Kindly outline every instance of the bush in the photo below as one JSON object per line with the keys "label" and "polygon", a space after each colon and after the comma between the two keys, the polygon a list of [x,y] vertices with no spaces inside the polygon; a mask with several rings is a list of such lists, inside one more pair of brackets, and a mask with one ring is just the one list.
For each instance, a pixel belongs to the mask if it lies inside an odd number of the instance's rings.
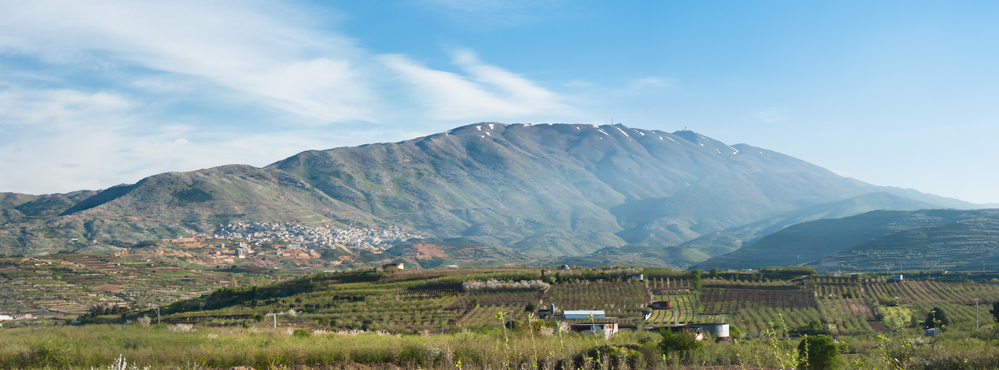
{"label": "bush", "polygon": [[675,333],[667,329],[662,329],[660,332],[662,339],[659,344],[660,349],[665,355],[672,356],[675,354],[678,359],[683,360],[689,357],[691,353],[701,348],[704,345],[691,334],[685,333]]}
{"label": "bush", "polygon": [[729,330],[730,337],[734,339],[738,339],[742,338],[742,334],[740,330],[737,326],[733,325],[730,325]]}
{"label": "bush", "polygon": [[293,336],[302,338],[309,337],[312,335],[310,332],[304,329],[297,329],[293,331]]}
{"label": "bush", "polygon": [[834,368],[839,363],[839,351],[832,338],[824,335],[807,336],[798,344],[798,353],[802,354],[799,369],[818,370],[825,370]]}
{"label": "bush", "polygon": [[55,368],[67,367],[73,358],[73,352],[71,347],[68,343],[62,342],[57,342],[50,339],[46,339],[32,346],[30,350],[24,358],[25,362],[25,367],[36,367],[40,368],[57,367]]}

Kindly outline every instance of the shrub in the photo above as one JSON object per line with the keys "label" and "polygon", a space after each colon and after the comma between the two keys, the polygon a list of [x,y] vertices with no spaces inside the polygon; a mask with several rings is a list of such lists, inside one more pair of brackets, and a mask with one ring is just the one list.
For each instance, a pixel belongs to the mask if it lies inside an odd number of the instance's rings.
{"label": "shrub", "polygon": [[293,336],[302,338],[309,337],[312,335],[310,332],[304,329],[295,329],[292,334]]}
{"label": "shrub", "polygon": [[834,368],[839,363],[839,351],[832,338],[824,335],[807,336],[798,344],[798,353],[802,355],[800,359],[799,369],[818,370],[825,370]]}
{"label": "shrub", "polygon": [[660,349],[665,355],[672,356],[675,354],[678,359],[683,360],[689,357],[691,353],[701,348],[704,345],[691,334],[685,333],[675,333],[667,329],[662,329],[660,332],[662,339],[659,344]]}
{"label": "shrub", "polygon": [[68,366],[73,357],[73,351],[69,344],[64,342],[57,342],[50,339],[46,339],[32,346],[25,358],[25,367],[35,367],[42,368],[53,367],[60,368]]}
{"label": "shrub", "polygon": [[742,333],[738,327],[734,325],[730,325],[729,330],[730,337],[734,339],[738,339],[742,337]]}

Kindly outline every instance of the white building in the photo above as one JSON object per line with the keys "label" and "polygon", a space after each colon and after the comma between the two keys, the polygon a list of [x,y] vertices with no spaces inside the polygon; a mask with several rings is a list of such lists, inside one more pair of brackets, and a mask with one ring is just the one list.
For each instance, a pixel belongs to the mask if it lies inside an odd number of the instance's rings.
{"label": "white building", "polygon": [[578,311],[564,311],[563,313],[565,319],[605,319],[605,312],[602,310],[592,310],[588,311],[584,310],[580,310]]}

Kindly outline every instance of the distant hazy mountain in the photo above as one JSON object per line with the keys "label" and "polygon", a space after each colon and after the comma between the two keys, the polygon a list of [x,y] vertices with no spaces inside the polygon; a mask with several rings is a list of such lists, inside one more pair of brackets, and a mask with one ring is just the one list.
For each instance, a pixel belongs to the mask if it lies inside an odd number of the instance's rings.
{"label": "distant hazy mountain", "polygon": [[[826,268],[842,268],[850,270],[883,268],[884,264],[908,260],[911,268],[928,268],[940,265],[952,267],[999,250],[999,210],[963,210],[937,209],[912,211],[874,211],[849,217],[811,221],[793,225],[763,237],[757,241],[733,252],[712,258],[699,264],[703,268],[751,268],[796,265],[810,263]],[[957,253],[962,249],[968,253]]]}
{"label": "distant hazy mountain", "polygon": [[[703,241],[677,248],[678,244],[744,224],[752,230],[724,234],[744,241],[762,236],[764,232],[805,220],[887,207],[894,201],[903,209],[931,200],[927,205],[964,207],[973,205],[907,190],[878,187],[838,175],[795,158],[745,144],[727,145],[690,131],[667,132],[629,128],[622,125],[540,125],[481,123],[411,140],[304,152],[263,168],[236,165],[183,173],[165,173],[144,179],[133,185],[119,185],[95,194],[86,192],[38,197],[10,194],[0,204],[5,223],[0,228],[0,251],[34,251],[122,245],[141,240],[178,235],[233,221],[265,221],[364,226],[398,225],[411,227],[438,238],[466,237],[490,245],[516,249],[534,255],[582,255],[607,247],[630,245],[671,248],[665,255],[681,255],[695,262],[738,247],[738,243]],[[874,195],[837,206],[828,204],[877,192],[892,193],[897,198],[876,200]]]}

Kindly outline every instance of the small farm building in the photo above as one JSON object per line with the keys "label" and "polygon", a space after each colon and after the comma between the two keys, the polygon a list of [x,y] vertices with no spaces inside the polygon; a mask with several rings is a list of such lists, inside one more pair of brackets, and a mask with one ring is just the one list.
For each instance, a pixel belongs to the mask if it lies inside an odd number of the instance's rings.
{"label": "small farm building", "polygon": [[404,263],[391,263],[383,265],[383,269],[387,270],[391,269],[402,270],[404,269]]}
{"label": "small farm building", "polygon": [[591,314],[593,319],[605,319],[605,311],[601,310],[589,311],[564,311],[564,319],[591,319]]}
{"label": "small farm building", "polygon": [[701,324],[688,324],[689,327],[699,328],[703,332],[717,338],[729,337],[729,324],[725,323],[703,323]]}
{"label": "small farm building", "polygon": [[556,308],[555,310],[555,306],[552,302],[548,308],[540,309],[538,311],[538,318],[543,319],[551,318],[555,316]]}
{"label": "small farm building", "polygon": [[900,282],[904,281],[903,279],[903,275],[901,274],[895,274],[897,275],[893,275],[893,281]]}
{"label": "small farm building", "polygon": [[672,304],[671,301],[654,301],[650,304],[650,308],[655,309],[668,309],[672,308]]}
{"label": "small farm building", "polygon": [[583,333],[597,335],[602,335],[606,338],[618,333],[618,323],[579,323],[570,325],[570,331],[579,333]]}

